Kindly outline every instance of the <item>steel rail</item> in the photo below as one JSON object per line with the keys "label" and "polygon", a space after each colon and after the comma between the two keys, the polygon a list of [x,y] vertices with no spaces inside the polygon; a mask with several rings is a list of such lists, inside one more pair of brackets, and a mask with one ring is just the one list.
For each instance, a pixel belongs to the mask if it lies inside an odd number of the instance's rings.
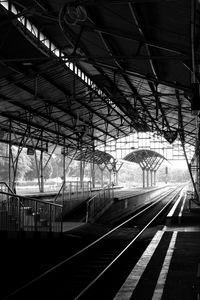
{"label": "steel rail", "polygon": [[[74,299],[75,300],[77,300],[81,298],[97,281],[98,280],[102,277],[107,270],[111,268],[116,261],[123,255],[142,234],[155,220],[155,219],[159,217],[162,212],[168,207],[180,191],[179,189],[178,192],[174,191],[176,192],[174,196],[173,194],[172,197],[156,215],[151,219],[131,241],[118,255],[114,258],[105,269],[85,287]],[[148,209],[153,206],[152,205],[148,207],[146,208]],[[160,202],[160,200],[159,199],[156,203]],[[135,216],[133,218],[137,216],[135,214]],[[141,213],[144,212],[143,210]],[[153,203],[154,205],[156,204],[154,203]],[[172,193],[174,192],[173,190]]]}
{"label": "steel rail", "polygon": [[101,241],[106,237],[124,225],[131,221],[135,218],[139,216],[146,211],[168,196],[172,195],[173,194],[169,201],[164,206],[148,224],[139,232],[123,250],[119,253],[115,259],[111,261],[107,267],[80,292],[74,299],[74,300],[79,299],[82,295],[86,293],[91,286],[95,284],[98,279],[121,257],[124,253],[140,236],[150,225],[163,211],[174,199],[175,197],[174,193],[176,193],[176,196],[180,191],[180,187],[179,187],[177,192],[177,188],[172,190],[163,192],[162,195],[159,195],[158,199],[147,207],[146,207],[134,215],[109,231],[91,243],[59,263],[54,266],[33,279],[24,285],[12,292],[3,299],[8,299],[27,288],[32,284],[36,283],[37,282],[45,276],[49,274],[53,271],[57,269],[75,258],[95,245]]}

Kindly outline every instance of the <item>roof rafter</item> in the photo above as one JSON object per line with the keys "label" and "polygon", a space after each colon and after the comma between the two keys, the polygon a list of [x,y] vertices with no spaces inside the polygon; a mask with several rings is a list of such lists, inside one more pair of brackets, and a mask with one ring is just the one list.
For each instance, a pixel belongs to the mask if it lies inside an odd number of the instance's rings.
{"label": "roof rafter", "polygon": [[[157,103],[162,114],[163,119],[164,118],[166,126],[167,126],[168,130],[170,130],[170,127],[167,119],[163,109],[159,98],[156,90],[153,83],[149,81],[148,82],[150,87],[152,91],[152,92],[155,96],[156,103]],[[134,6],[132,5],[134,4],[129,3],[129,8],[131,12],[131,14],[139,30],[140,34],[142,37],[142,38],[146,39],[145,36],[142,26],[140,22]],[[152,59],[150,58],[149,61],[152,71],[156,79],[158,80],[158,76],[156,68]],[[150,57],[151,55],[150,49],[148,44],[145,43],[145,47],[148,55]]]}
{"label": "roof rafter", "polygon": [[[144,127],[144,132],[146,127],[147,130],[147,126],[144,122],[139,114],[137,114],[137,116],[140,120],[140,124],[137,123],[135,119],[135,115],[136,111],[134,111],[134,116],[129,115],[132,114],[133,108],[130,104],[126,97],[124,96],[127,108],[126,114],[132,119],[132,125],[137,131],[140,127]],[[113,59],[117,67],[117,69],[122,70],[124,69],[121,65],[119,61],[113,57],[113,53],[115,56],[115,51],[108,41],[107,41],[106,37],[104,37],[102,33],[99,33],[100,36],[103,42],[103,43],[109,54]],[[126,76],[122,73],[122,75],[124,79],[128,84],[129,86],[129,83]],[[93,22],[95,21],[91,19],[91,16],[90,19],[95,25],[96,23],[97,22]],[[118,89],[118,88],[115,84],[115,82],[114,81],[115,88]]]}
{"label": "roof rafter", "polygon": [[[30,112],[32,112],[36,114],[37,115],[39,115],[46,119],[56,123],[61,126],[70,130],[73,132],[74,130],[73,126],[69,126],[69,125],[56,119],[44,114],[37,110],[33,108],[31,108],[21,103],[14,101],[13,104],[26,110]],[[27,92],[33,96],[35,96],[35,91],[28,87],[24,85],[14,82],[13,83],[10,77],[9,80],[18,87],[22,89]],[[52,102],[45,99],[40,95],[37,94],[37,99],[44,101],[46,103],[48,102],[51,106],[52,104]],[[95,137],[91,136],[92,139],[94,139],[101,140]],[[8,101],[9,99],[9,102],[12,102],[12,99],[7,98]],[[6,101],[6,96],[5,99]]]}
{"label": "roof rafter", "polygon": [[[114,109],[109,103],[102,99],[106,104],[106,105],[110,106],[111,109],[117,113],[120,117],[124,118],[125,122],[127,122],[127,120],[124,116],[124,115],[121,114]],[[48,53],[44,52],[41,47],[38,47],[38,43],[34,43],[32,40],[32,44],[40,51],[42,51],[42,53],[48,56],[48,57],[51,56],[51,53]],[[126,132],[125,132],[121,129],[114,125],[113,123],[109,122],[109,123],[124,135],[126,135]],[[19,29],[22,34],[28,39],[29,39],[29,38],[25,32],[21,30],[20,29],[17,25],[16,28]],[[65,64],[62,60],[59,60],[59,63],[63,65],[63,67],[67,69],[66,65]],[[68,69],[67,71],[69,72],[69,71],[74,75],[72,71]],[[72,41],[70,39],[71,44],[74,45]],[[101,96],[97,94],[97,96],[101,98]],[[54,58],[56,57],[52,56],[53,59],[56,59]],[[97,114],[95,110],[94,112],[96,114]],[[94,91],[93,91],[94,93],[96,92]],[[86,51],[85,48],[84,50]],[[83,106],[83,103],[82,104]]]}

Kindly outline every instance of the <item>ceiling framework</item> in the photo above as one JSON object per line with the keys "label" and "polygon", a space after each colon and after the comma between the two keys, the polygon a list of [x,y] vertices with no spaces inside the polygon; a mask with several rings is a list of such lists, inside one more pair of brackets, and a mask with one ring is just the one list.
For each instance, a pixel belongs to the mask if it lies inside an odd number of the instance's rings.
{"label": "ceiling framework", "polygon": [[115,170],[116,166],[116,162],[113,156],[108,153],[97,150],[93,151],[88,149],[84,151],[78,151],[74,157],[74,159],[80,161],[84,161],[88,163],[96,164],[100,167],[103,168],[107,167],[110,170]]}
{"label": "ceiling framework", "polygon": [[198,37],[199,31],[199,12],[198,1],[179,0],[164,1],[154,0],[116,1],[84,0],[78,1],[29,0],[5,1],[0,0],[0,32],[2,39],[0,46],[0,129],[5,133],[0,140],[18,142],[14,135],[20,137],[27,136],[27,146],[33,145],[41,148],[41,141],[77,149],[95,149],[96,145],[100,145],[135,132],[154,132],[166,138],[172,144],[176,139],[180,139],[184,145],[195,146],[197,134],[197,116],[192,113],[191,102],[193,94],[192,83],[199,83],[199,75],[198,68],[200,57]]}

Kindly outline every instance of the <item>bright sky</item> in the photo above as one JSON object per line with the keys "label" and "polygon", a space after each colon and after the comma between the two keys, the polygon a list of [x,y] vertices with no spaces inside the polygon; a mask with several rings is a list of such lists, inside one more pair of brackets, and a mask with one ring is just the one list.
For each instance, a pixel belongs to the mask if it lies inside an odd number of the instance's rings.
{"label": "bright sky", "polygon": [[176,169],[174,168],[183,169],[187,169],[187,164],[185,160],[172,160],[171,159],[170,164],[165,164],[168,165],[170,166],[170,168]]}

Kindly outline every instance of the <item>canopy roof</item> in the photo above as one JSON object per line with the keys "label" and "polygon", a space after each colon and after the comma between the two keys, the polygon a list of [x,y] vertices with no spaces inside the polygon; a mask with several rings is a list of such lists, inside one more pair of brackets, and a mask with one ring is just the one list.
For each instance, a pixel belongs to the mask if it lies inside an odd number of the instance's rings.
{"label": "canopy roof", "polygon": [[139,164],[142,168],[151,169],[158,169],[158,168],[165,159],[166,161],[166,158],[162,155],[154,151],[146,149],[141,149],[143,150],[135,150],[124,157],[123,161],[126,161]]}
{"label": "canopy roof", "polygon": [[88,149],[84,151],[78,151],[74,157],[75,160],[79,160],[80,161],[82,160],[86,162],[94,163],[98,165],[103,165],[107,166],[109,165],[114,166],[115,160],[113,156],[108,153],[101,151],[97,150],[93,151]]}
{"label": "canopy roof", "polygon": [[199,73],[197,67],[200,59],[199,42],[199,1],[177,0],[77,0],[44,0],[27,0],[5,1],[0,0],[0,15],[1,21],[0,32],[2,39],[0,50],[0,125],[1,131],[0,140],[42,148],[46,148],[48,143],[77,147],[81,143],[82,148],[93,148],[98,144],[127,135],[131,132],[152,131],[165,136],[171,143],[178,136],[186,144],[195,146],[196,134],[196,117],[190,109],[194,90],[192,83],[199,83]]}

